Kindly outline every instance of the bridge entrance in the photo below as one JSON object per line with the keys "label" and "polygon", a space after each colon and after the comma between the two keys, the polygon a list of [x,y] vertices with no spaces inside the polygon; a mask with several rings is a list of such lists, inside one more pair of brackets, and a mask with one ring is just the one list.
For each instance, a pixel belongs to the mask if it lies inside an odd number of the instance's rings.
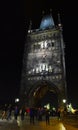
{"label": "bridge entrance", "polygon": [[37,84],[39,85],[35,84],[34,87],[33,86],[29,93],[29,106],[40,107],[45,107],[47,104],[51,107],[53,107],[57,109],[60,105],[60,101],[61,103],[60,98],[60,92],[56,87],[56,86],[51,83],[51,84],[46,82],[42,82],[42,83]]}

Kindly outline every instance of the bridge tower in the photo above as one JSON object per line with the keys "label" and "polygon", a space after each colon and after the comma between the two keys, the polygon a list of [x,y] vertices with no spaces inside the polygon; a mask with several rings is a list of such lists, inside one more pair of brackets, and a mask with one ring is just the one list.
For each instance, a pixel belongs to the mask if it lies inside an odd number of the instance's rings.
{"label": "bridge tower", "polygon": [[58,16],[59,22],[57,26],[55,25],[54,20],[51,14],[49,15],[44,15],[41,21],[40,26],[38,29],[32,29],[31,25],[33,25],[30,22],[30,28],[29,28],[27,36],[24,50],[23,63],[22,74],[21,81],[20,94],[21,102],[26,104],[28,106],[36,106],[40,105],[41,101],[46,95],[49,92],[55,93],[57,96],[58,107],[63,108],[66,103],[67,102],[62,102],[67,100],[67,96],[66,79],[65,60],[64,48],[65,48],[63,39],[62,30],[62,26],[60,21],[60,17]]}

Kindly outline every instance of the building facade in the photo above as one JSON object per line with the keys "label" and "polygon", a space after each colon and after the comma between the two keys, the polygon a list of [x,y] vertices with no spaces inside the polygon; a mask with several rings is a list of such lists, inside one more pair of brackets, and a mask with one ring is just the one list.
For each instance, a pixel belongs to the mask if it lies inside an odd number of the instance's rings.
{"label": "building facade", "polygon": [[30,28],[29,28],[26,40],[24,51],[23,62],[22,75],[21,79],[20,96],[20,101],[28,106],[35,106],[40,105],[41,100],[43,99],[48,91],[52,91],[51,92],[56,94],[57,96],[58,107],[64,107],[65,104],[64,104],[63,100],[67,100],[67,94],[66,81],[65,62],[64,48],[65,48],[63,40],[62,29],[61,23],[60,23],[56,26],[53,19],[52,15],[50,14],[51,15],[46,15],[42,18],[39,29],[32,29],[30,25]]}

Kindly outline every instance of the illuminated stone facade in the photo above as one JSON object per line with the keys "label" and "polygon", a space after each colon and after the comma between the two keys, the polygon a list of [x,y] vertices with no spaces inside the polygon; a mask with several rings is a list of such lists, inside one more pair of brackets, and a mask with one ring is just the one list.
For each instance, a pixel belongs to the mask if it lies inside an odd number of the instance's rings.
{"label": "illuminated stone facade", "polygon": [[[31,30],[33,29],[28,30],[27,38],[24,50],[23,64],[22,75],[20,93],[22,102],[26,103],[29,106],[31,106],[35,104],[35,100],[34,102],[35,97],[38,93],[39,87],[41,88],[40,94],[41,92],[43,97],[47,91],[47,89],[49,89],[55,92],[58,96],[58,106],[63,106],[63,99],[66,99],[66,88],[65,69],[64,50],[64,45],[62,33],[62,28],[60,23],[57,27],[56,27],[53,20],[52,15],[47,15],[49,16],[44,16],[41,22],[39,29]],[[44,86],[49,86],[47,87],[42,87]]]}

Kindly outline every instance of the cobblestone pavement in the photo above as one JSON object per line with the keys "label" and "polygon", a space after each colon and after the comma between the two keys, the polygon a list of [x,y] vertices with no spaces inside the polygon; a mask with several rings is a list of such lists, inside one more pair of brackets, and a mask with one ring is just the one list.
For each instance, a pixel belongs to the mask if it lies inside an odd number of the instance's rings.
{"label": "cobblestone pavement", "polygon": [[23,121],[19,120],[21,119],[19,117],[17,121],[15,120],[9,120],[11,121],[2,120],[4,121],[0,120],[0,130],[78,130],[78,126],[77,128],[72,126],[72,125],[65,124],[65,123],[61,121],[54,117],[55,118],[51,118],[50,123],[50,125],[46,125],[46,122],[44,121],[37,121],[36,119],[34,124],[30,124],[29,119],[30,118],[28,118]]}

